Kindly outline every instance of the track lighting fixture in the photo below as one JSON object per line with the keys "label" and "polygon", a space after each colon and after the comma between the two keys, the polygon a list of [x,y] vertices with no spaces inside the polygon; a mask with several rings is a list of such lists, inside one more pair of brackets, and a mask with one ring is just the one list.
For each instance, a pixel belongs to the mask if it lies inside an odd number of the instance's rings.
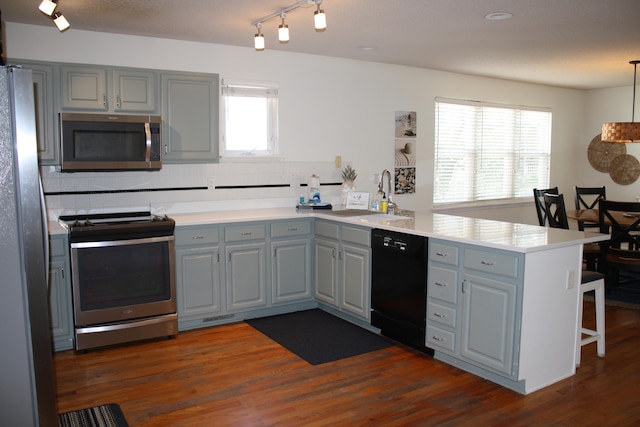
{"label": "track lighting fixture", "polygon": [[43,0],[39,6],[39,10],[43,13],[51,18],[56,26],[60,32],[64,31],[70,27],[69,23],[62,13],[56,10],[58,2],[58,0]]}
{"label": "track lighting fixture", "polygon": [[324,11],[325,10],[320,9],[321,0],[316,2],[317,8],[317,9],[314,13],[314,24],[316,31],[324,31],[326,28],[326,17]]}
{"label": "track lighting fixture", "polygon": [[282,43],[288,43],[289,39],[289,32],[288,25],[285,24],[285,13],[281,14],[282,23],[279,27],[278,30],[279,42]]}
{"label": "track lighting fixture", "polygon": [[54,12],[57,5],[58,0],[43,0],[40,5],[39,8],[40,11],[48,16],[52,16]]}
{"label": "track lighting fixture", "polygon": [[320,7],[322,0],[298,0],[297,2],[252,22],[251,25],[258,27],[258,32],[254,37],[254,41],[255,49],[260,51],[264,49],[265,44],[264,35],[260,32],[261,24],[276,17],[280,17],[282,21],[278,28],[278,38],[280,43],[288,43],[289,39],[289,30],[288,25],[285,24],[285,17],[287,13],[301,7],[309,7],[316,4],[316,10],[314,13],[314,26],[316,31],[321,32],[326,29],[326,17],[324,11]]}
{"label": "track lighting fixture", "polygon": [[63,16],[61,12],[55,12],[52,16],[54,22],[56,26],[60,32],[64,31],[70,27],[70,25],[66,18]]}
{"label": "track lighting fixture", "polygon": [[265,44],[264,37],[261,32],[261,24],[259,23],[257,24],[256,25],[257,31],[258,31],[254,38],[254,44],[255,50],[260,51],[264,50],[265,46]]}

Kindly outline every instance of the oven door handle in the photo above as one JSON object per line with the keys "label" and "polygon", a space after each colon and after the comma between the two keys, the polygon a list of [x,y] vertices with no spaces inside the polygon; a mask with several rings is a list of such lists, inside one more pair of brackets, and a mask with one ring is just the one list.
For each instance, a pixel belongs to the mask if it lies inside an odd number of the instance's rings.
{"label": "oven door handle", "polygon": [[104,247],[131,245],[154,243],[163,242],[173,241],[175,239],[173,235],[166,236],[143,238],[136,238],[120,240],[107,241],[99,240],[101,241],[79,242],[74,242],[70,245],[72,249],[74,249]]}

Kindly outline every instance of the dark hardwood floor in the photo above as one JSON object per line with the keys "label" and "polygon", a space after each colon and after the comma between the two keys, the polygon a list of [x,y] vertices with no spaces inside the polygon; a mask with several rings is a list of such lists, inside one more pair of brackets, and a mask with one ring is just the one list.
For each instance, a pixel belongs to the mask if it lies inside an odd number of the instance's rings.
{"label": "dark hardwood floor", "polygon": [[[105,403],[119,403],[131,427],[146,426],[454,426],[462,425],[511,426],[537,425],[552,426],[631,426],[640,424],[640,310],[606,306],[606,358],[596,357],[595,343],[583,347],[582,365],[575,376],[528,395],[524,396],[400,346],[395,346],[367,354],[313,367],[243,322],[180,333],[175,339],[151,341],[91,351],[87,355],[70,351],[56,353],[55,362],[59,413]],[[592,316],[593,304],[585,303],[585,316]]]}

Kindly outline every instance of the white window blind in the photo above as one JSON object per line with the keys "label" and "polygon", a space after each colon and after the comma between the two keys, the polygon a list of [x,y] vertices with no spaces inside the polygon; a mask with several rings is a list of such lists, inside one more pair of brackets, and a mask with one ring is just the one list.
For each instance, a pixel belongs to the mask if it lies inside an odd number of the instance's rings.
{"label": "white window blind", "polygon": [[531,196],[533,188],[547,188],[549,179],[551,128],[552,113],[548,110],[530,107],[498,105],[480,102],[436,99],[434,190],[434,205],[454,203],[501,200],[506,201]]}
{"label": "white window blind", "polygon": [[278,140],[278,91],[276,87],[243,83],[234,83],[224,82],[222,88],[222,95],[224,107],[224,114],[221,153],[222,157],[253,156],[272,156],[277,154]]}

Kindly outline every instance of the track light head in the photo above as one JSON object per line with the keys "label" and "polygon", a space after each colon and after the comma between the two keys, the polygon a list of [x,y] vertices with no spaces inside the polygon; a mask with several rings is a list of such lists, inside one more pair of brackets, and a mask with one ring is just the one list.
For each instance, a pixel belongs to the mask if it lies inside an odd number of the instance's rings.
{"label": "track light head", "polygon": [[282,22],[280,26],[278,28],[279,42],[282,43],[288,43],[289,41],[289,30],[288,25],[285,24],[285,15],[283,12],[281,15]]}
{"label": "track light head", "polygon": [[58,0],[44,0],[40,3],[39,8],[39,10],[43,13],[48,16],[52,16],[57,6],[57,4]]}
{"label": "track light head", "polygon": [[63,15],[61,12],[55,12],[52,16],[54,23],[61,33],[62,32],[69,28],[70,26],[69,22],[67,20]]}
{"label": "track light head", "polygon": [[322,31],[326,30],[326,16],[324,10],[320,9],[320,7],[321,1],[317,1],[316,6],[317,4],[317,9],[314,13],[314,22],[315,30],[318,31]]}
{"label": "track light head", "polygon": [[263,34],[261,32],[261,26],[258,22],[258,24],[256,24],[257,32],[254,37],[254,47],[256,51],[263,51],[265,47],[265,43]]}

